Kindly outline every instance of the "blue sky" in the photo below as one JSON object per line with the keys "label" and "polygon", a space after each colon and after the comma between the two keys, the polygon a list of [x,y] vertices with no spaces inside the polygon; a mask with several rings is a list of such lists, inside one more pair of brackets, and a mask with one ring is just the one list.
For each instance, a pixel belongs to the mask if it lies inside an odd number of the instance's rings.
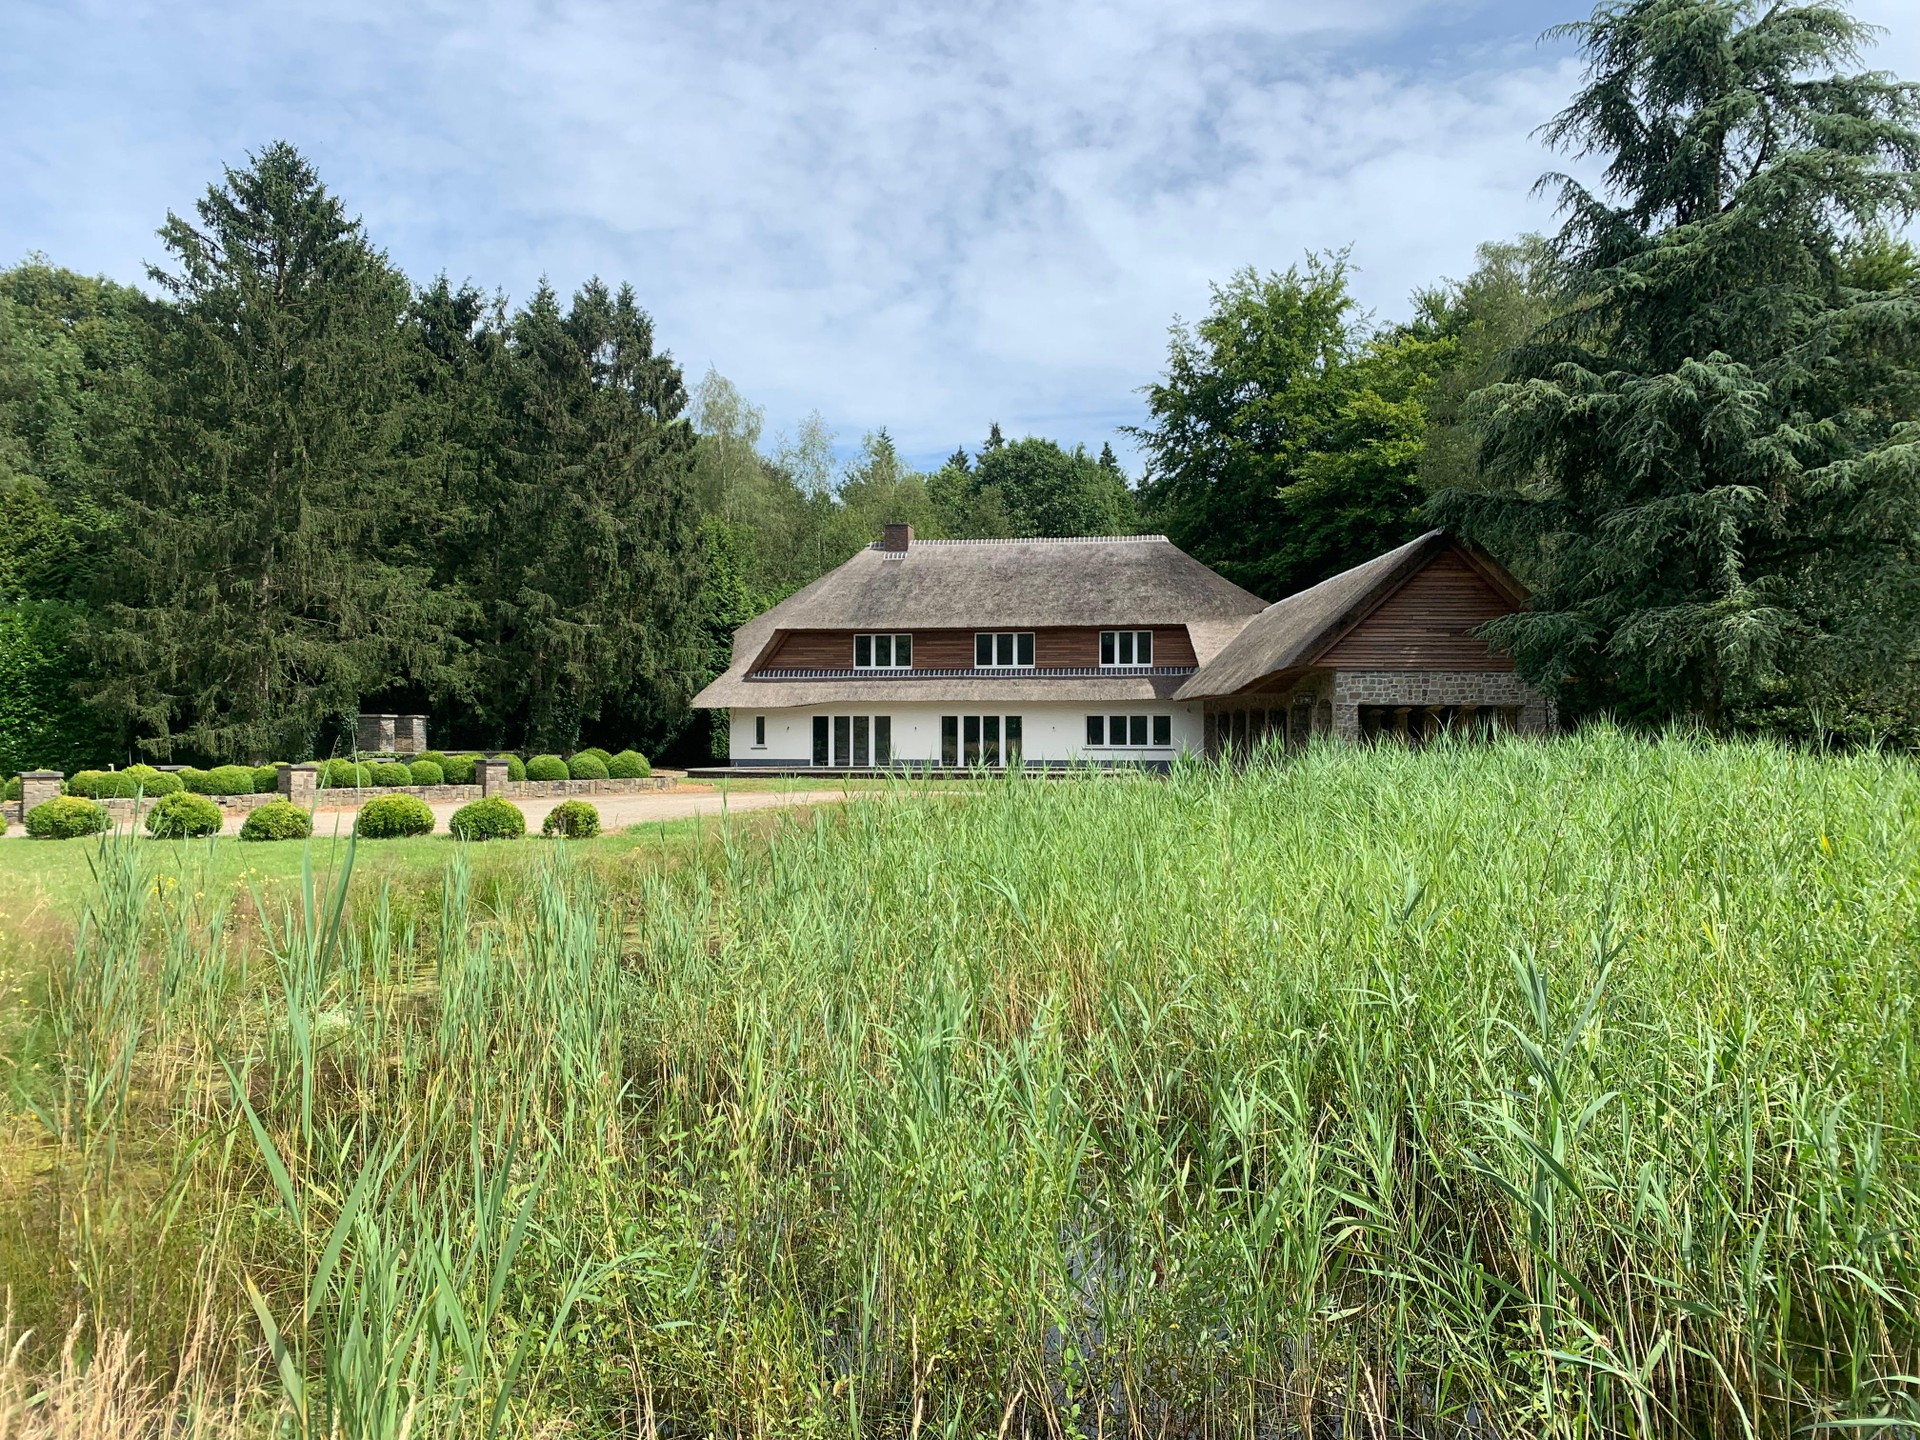
{"label": "blue sky", "polygon": [[[9,0],[0,67],[0,264],[40,251],[62,265],[136,281],[161,254],[154,232],[169,208],[184,211],[226,164],[274,139],[292,140],[416,281],[442,271],[522,299],[543,275],[564,291],[591,275],[632,282],[692,381],[714,365],[766,411],[770,437],[817,408],[845,444],[881,424],[920,462],[978,442],[989,423],[1096,447],[1142,414],[1138,390],[1160,370],[1170,319],[1204,311],[1208,284],[1244,265],[1283,268],[1309,249],[1351,245],[1361,298],[1383,318],[1401,314],[1414,287],[1470,270],[1476,243],[1553,223],[1530,184],[1551,160],[1529,133],[1563,104],[1578,78],[1568,47],[1536,43],[1543,27],[1587,10],[1555,0],[1117,0],[1113,3],[571,3],[98,3]],[[1857,14],[1896,27],[1869,62],[1920,77],[1920,19],[1902,16],[1911,0],[1861,0]]]}

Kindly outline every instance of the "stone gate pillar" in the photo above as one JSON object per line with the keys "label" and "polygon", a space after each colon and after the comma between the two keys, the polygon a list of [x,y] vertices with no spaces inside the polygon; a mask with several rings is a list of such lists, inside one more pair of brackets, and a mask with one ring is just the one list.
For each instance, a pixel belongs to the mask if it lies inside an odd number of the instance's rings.
{"label": "stone gate pillar", "polygon": [[64,778],[60,771],[37,770],[20,773],[22,817],[37,805],[60,795]]}
{"label": "stone gate pillar", "polygon": [[280,764],[277,768],[277,790],[282,798],[305,809],[313,808],[317,800],[319,765],[311,763],[297,764]]}
{"label": "stone gate pillar", "polygon": [[507,761],[502,758],[484,757],[476,764],[483,796],[504,795],[510,778]]}

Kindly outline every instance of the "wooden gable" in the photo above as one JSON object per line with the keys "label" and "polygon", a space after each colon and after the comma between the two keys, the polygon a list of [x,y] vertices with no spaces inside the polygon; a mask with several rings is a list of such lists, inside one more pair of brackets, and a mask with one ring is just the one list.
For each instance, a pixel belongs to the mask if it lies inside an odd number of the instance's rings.
{"label": "wooden gable", "polygon": [[1511,671],[1512,659],[1491,651],[1485,641],[1469,633],[1481,624],[1521,609],[1518,597],[1503,591],[1487,571],[1458,549],[1449,546],[1392,591],[1316,656],[1312,664],[1325,668],[1363,670]]}

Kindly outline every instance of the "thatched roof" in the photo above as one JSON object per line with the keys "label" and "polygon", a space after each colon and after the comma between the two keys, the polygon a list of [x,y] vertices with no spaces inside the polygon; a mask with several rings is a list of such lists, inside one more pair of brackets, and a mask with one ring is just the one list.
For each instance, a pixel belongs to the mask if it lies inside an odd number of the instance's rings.
{"label": "thatched roof", "polygon": [[[1178,689],[1176,699],[1187,700],[1232,695],[1273,674],[1306,665],[1393,590],[1448,549],[1462,548],[1443,531],[1433,530],[1408,543],[1266,607],[1211,659],[1202,656],[1200,668]],[[1483,568],[1495,568],[1482,559],[1475,563]]]}
{"label": "thatched roof", "polygon": [[979,678],[888,680],[745,681],[745,672],[777,632],[787,630],[904,630],[1187,625],[1202,664],[1263,606],[1261,601],[1157,535],[990,541],[914,541],[903,551],[871,546],[736,631],[730,669],[694,698],[697,708],[799,704],[870,698],[1090,700],[1164,698],[1167,689],[1151,689],[1148,677],[1067,679]]}

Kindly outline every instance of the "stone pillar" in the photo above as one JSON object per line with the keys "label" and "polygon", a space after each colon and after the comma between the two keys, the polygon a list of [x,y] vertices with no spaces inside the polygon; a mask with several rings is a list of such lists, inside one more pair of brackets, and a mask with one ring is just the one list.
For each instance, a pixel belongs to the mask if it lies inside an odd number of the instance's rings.
{"label": "stone pillar", "polygon": [[317,800],[319,766],[313,763],[283,764],[277,766],[277,789],[281,798],[306,809],[313,808]]}
{"label": "stone pillar", "polygon": [[483,796],[504,795],[509,781],[508,762],[502,758],[484,757],[476,764]]}
{"label": "stone pillar", "polygon": [[23,816],[37,805],[60,795],[64,776],[60,771],[36,770],[21,773],[19,777],[21,789],[21,812]]}
{"label": "stone pillar", "polygon": [[397,716],[390,714],[361,713],[358,717],[356,731],[356,748],[363,753],[389,754],[395,751],[395,730]]}
{"label": "stone pillar", "polygon": [[397,717],[395,736],[395,748],[398,753],[416,754],[427,750],[427,717],[423,715],[405,715]]}

